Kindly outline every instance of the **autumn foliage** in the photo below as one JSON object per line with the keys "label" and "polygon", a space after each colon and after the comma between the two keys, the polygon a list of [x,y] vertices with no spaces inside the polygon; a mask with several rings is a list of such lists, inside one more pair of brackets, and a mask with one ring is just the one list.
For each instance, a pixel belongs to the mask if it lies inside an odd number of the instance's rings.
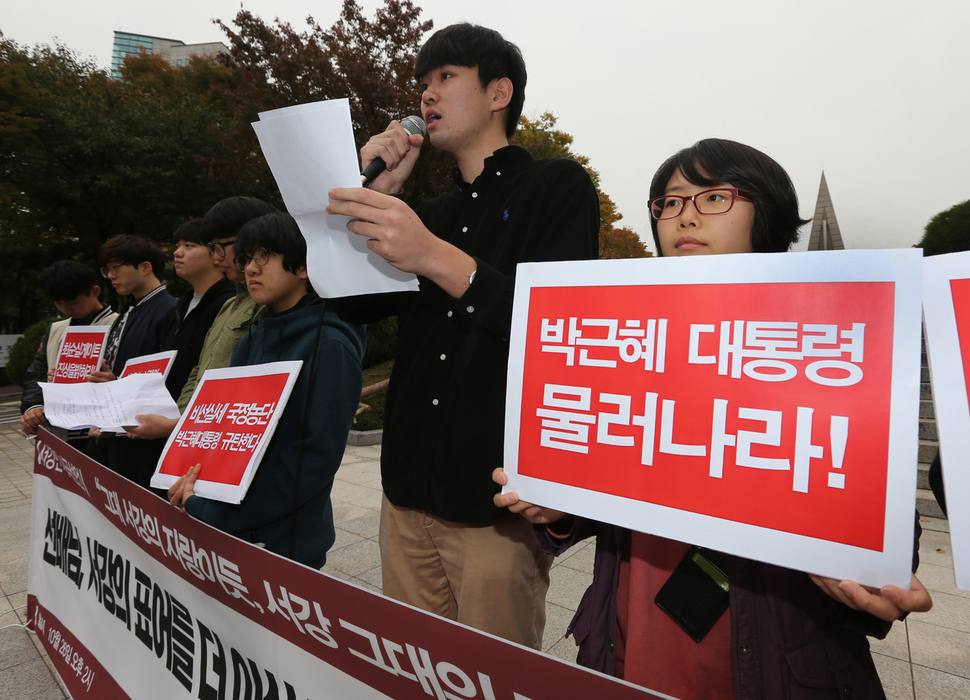
{"label": "autumn foliage", "polygon": [[[57,258],[71,257],[94,265],[99,245],[117,232],[145,234],[168,248],[172,231],[182,222],[202,215],[215,201],[231,195],[254,195],[282,207],[282,202],[251,125],[261,111],[323,99],[348,98],[357,148],[394,119],[419,112],[419,95],[412,75],[415,53],[433,25],[410,0],[386,0],[369,19],[354,0],[344,0],[339,18],[328,28],[308,16],[302,29],[278,19],[268,22],[243,9],[230,21],[217,20],[230,51],[214,58],[193,57],[187,66],[175,67],[156,55],[127,57],[119,80],[63,45],[24,48],[0,34],[0,251],[8,271],[0,280],[0,329],[18,331],[42,317],[46,303],[39,294],[38,273]],[[598,188],[599,176],[586,157],[571,152],[572,136],[556,129],[556,117],[547,112],[535,120],[523,119],[514,140],[538,157],[571,157],[584,165]],[[452,157],[425,147],[403,196],[412,205],[451,188]],[[599,189],[602,225],[600,257],[634,257],[646,254],[634,232],[613,227],[621,217],[610,197]]]}

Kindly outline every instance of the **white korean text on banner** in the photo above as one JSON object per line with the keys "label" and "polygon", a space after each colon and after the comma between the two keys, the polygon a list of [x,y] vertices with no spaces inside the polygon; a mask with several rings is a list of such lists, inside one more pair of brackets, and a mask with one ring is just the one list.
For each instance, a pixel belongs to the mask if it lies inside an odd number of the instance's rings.
{"label": "white korean text on banner", "polygon": [[970,493],[970,364],[970,252],[961,252],[927,258],[924,262],[923,310],[926,330],[927,349],[931,375],[935,416],[939,430],[940,448],[956,584],[962,590],[970,590],[970,513],[966,506]]}
{"label": "white korean text on banner", "polygon": [[92,371],[99,370],[104,351],[104,344],[111,326],[68,326],[57,355],[52,383],[76,383],[85,382]]}
{"label": "white korean text on banner", "polygon": [[204,374],[183,414],[167,442],[150,484],[153,488],[168,489],[194,465],[203,465],[193,490],[200,496],[235,504],[242,501],[254,477],[260,461],[267,448],[303,363],[297,360],[208,370]]}
{"label": "white korean text on banner", "polygon": [[170,350],[129,359],[126,363],[119,377],[119,379],[135,374],[161,374],[166,381],[172,364],[177,354],[177,350]]}
{"label": "white korean text on banner", "polygon": [[510,486],[523,500],[763,561],[869,585],[909,585],[913,537],[918,413],[920,251],[844,251],[837,253],[805,253],[532,264],[518,266],[508,388],[505,468],[510,474]]}
{"label": "white korean text on banner", "polygon": [[312,700],[423,699],[537,700],[571,697],[629,699],[655,696],[647,691],[452,623],[342,582],[209,527],[104,468],[41,429],[35,454],[28,594],[29,618],[72,698],[171,700],[179,698]]}

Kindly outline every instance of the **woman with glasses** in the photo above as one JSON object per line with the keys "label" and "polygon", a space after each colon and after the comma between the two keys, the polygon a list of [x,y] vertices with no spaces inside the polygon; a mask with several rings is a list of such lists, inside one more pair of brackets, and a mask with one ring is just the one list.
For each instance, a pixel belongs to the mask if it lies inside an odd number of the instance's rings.
{"label": "woman with glasses", "polygon": [[[594,534],[597,538],[593,580],[568,628],[579,647],[578,663],[680,699],[885,698],[865,637],[885,638],[894,620],[931,608],[930,596],[914,575],[910,592],[889,585],[879,591],[700,548],[679,542],[584,519],[519,501],[515,493],[495,495],[495,505],[506,506],[533,522],[542,548],[555,556]],[[656,172],[650,190],[651,227],[659,253],[666,256],[787,251],[797,239],[800,225],[796,192],[787,174],[772,158],[742,143],[708,138],[672,156]],[[503,486],[508,479],[499,468],[492,478]],[[914,571],[918,560],[918,523],[914,547]]]}

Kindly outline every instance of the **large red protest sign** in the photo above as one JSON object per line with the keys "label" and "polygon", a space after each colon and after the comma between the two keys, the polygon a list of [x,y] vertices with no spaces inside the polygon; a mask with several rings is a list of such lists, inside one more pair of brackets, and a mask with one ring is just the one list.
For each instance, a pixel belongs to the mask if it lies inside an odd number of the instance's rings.
{"label": "large red protest sign", "polygon": [[[892,360],[893,283],[720,284],[546,288],[533,290],[527,332],[519,454],[519,473],[685,510],[878,550],[882,549]],[[609,468],[590,470],[591,461]]]}
{"label": "large red protest sign", "polygon": [[959,342],[959,350],[964,372],[965,387],[970,398],[970,357],[970,279],[954,279],[949,281],[957,333]]}
{"label": "large red protest sign", "polygon": [[177,350],[172,350],[129,359],[126,363],[124,368],[118,379],[137,374],[160,374],[167,379],[170,368],[177,354]]}
{"label": "large red protest sign", "polygon": [[78,383],[86,381],[90,373],[99,369],[104,350],[104,345],[110,326],[81,326],[79,327],[68,327],[58,352],[52,380],[53,383]]}
{"label": "large red protest sign", "polygon": [[202,467],[195,490],[198,495],[238,504],[244,497],[302,365],[301,360],[207,371],[166,445],[151,483],[155,488],[168,488],[192,466],[200,463]]}
{"label": "large red protest sign", "polygon": [[933,390],[934,414],[938,426],[955,574],[958,587],[970,591],[970,511],[962,506],[970,489],[970,469],[966,457],[970,449],[970,338],[970,252],[962,252],[929,257],[924,263],[923,303],[927,348]]}
{"label": "large red protest sign", "polygon": [[[571,512],[578,508],[604,511],[579,513],[701,545],[713,524],[747,539],[755,531],[856,548],[877,556],[898,548],[900,527],[886,513],[901,508],[915,478],[903,469],[907,452],[915,460],[918,375],[918,253],[904,263],[887,256],[884,270],[834,258],[793,255],[734,256],[705,260],[654,260],[619,265],[605,262],[536,265],[519,271],[510,366],[508,415],[506,460],[521,498]],[[912,415],[909,445],[901,425]]]}

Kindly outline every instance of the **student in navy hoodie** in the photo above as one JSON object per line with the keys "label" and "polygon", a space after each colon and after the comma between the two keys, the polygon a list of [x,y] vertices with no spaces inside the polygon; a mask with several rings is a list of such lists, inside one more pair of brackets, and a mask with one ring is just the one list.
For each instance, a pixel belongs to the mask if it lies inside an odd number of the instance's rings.
{"label": "student in navy hoodie", "polygon": [[330,493],[360,397],[362,380],[362,362],[366,339],[364,326],[345,323],[310,287],[306,269],[306,244],[294,219],[286,213],[271,213],[250,222],[240,230],[235,245],[237,266],[245,271],[247,285],[255,303],[268,307],[255,326],[238,342],[230,366],[245,366],[285,360],[300,360],[304,363],[272,439],[245,498],[238,506],[195,496],[193,482],[205,472],[205,465],[196,465],[168,491],[172,503],[211,525],[250,542],[263,543],[269,550],[315,568],[322,567],[335,538]]}

